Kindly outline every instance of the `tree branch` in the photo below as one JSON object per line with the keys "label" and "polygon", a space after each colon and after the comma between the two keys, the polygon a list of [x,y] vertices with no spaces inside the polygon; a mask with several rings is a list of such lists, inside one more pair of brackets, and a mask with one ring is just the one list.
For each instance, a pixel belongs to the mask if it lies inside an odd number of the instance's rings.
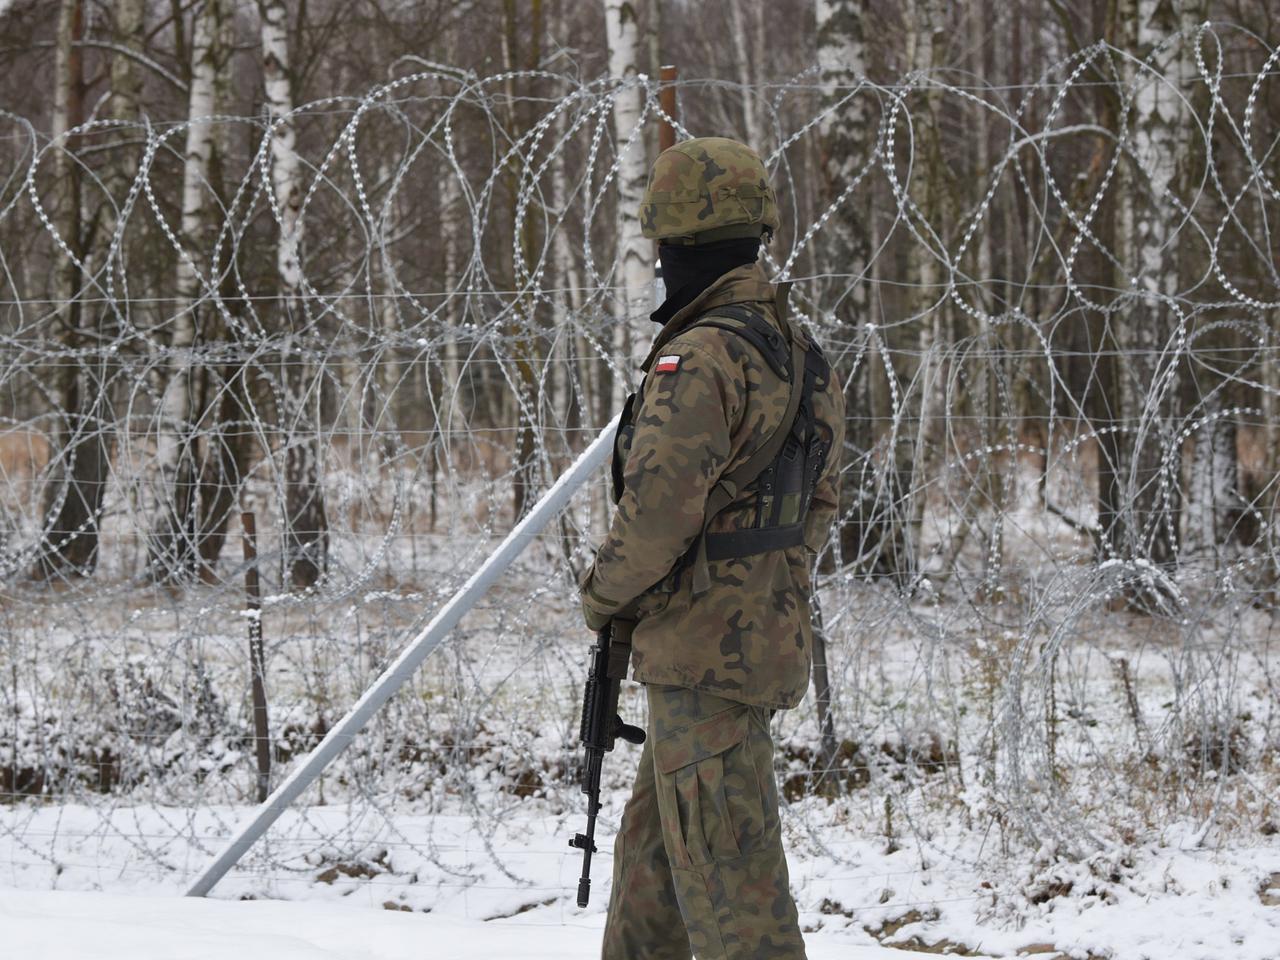
{"label": "tree branch", "polygon": [[[123,55],[152,70],[184,94],[188,92],[188,84],[155,61],[125,46],[105,41],[93,40],[80,40],[73,43],[73,47],[102,49]],[[21,49],[51,48],[55,46],[54,41],[39,41]],[[16,48],[4,48],[4,53]]]}
{"label": "tree branch", "polygon": [[1047,496],[1042,496],[1042,503],[1046,510],[1059,518],[1068,526],[1077,532],[1089,537],[1096,547],[1101,543],[1101,531],[1073,518],[1047,498]]}

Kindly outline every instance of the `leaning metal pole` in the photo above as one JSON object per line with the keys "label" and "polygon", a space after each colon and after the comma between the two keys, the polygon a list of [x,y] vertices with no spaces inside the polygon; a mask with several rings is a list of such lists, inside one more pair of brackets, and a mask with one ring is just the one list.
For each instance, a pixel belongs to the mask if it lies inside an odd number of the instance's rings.
{"label": "leaning metal pole", "polygon": [[234,866],[268,828],[352,741],[374,714],[410,677],[540,532],[565,507],[574,493],[609,457],[619,418],[613,420],[559,479],[471,577],[307,757],[246,820],[218,856],[189,887],[186,896],[204,896]]}

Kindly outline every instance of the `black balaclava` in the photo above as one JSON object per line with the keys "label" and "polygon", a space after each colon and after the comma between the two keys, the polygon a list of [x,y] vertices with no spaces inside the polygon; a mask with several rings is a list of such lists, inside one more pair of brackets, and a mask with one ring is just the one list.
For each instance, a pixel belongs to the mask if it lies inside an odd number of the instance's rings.
{"label": "black balaclava", "polygon": [[661,306],[649,316],[654,321],[663,325],[681,309],[689,304],[717,279],[730,270],[757,261],[761,240],[757,237],[727,239],[700,245],[659,244],[659,257],[667,296]]}

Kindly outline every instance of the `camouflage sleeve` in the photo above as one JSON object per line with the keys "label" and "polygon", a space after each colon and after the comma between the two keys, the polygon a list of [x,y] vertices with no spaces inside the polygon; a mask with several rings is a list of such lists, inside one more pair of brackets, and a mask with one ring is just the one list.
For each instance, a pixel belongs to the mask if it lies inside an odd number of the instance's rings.
{"label": "camouflage sleeve", "polygon": [[842,458],[845,413],[843,397],[838,388],[831,393],[834,408],[830,415],[830,429],[832,434],[826,463],[821,476],[815,487],[805,525],[805,543],[808,548],[816,552],[823,548],[831,532],[831,525],[839,508],[840,465]]}
{"label": "camouflage sleeve", "polygon": [[733,366],[715,356],[713,350],[689,337],[676,337],[664,352],[680,358],[674,370],[664,371],[661,363],[647,377],[630,449],[624,468],[624,493],[617,506],[609,532],[581,584],[584,604],[606,614],[618,611],[664,577],[692,543],[702,527],[707,496],[731,458],[733,435],[740,416],[745,386],[727,371]]}

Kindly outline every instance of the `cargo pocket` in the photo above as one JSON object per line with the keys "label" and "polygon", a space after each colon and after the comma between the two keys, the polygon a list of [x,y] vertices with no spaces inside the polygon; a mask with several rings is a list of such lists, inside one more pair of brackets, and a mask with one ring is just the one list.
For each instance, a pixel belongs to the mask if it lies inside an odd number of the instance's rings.
{"label": "cargo pocket", "polygon": [[741,802],[731,803],[726,785],[732,780],[735,786],[746,779],[738,768],[746,762],[754,782],[754,766],[746,751],[750,710],[744,706],[733,708],[698,722],[656,743],[654,756],[659,808],[673,866],[687,868],[739,857],[741,853],[739,838],[750,825],[744,822]]}

